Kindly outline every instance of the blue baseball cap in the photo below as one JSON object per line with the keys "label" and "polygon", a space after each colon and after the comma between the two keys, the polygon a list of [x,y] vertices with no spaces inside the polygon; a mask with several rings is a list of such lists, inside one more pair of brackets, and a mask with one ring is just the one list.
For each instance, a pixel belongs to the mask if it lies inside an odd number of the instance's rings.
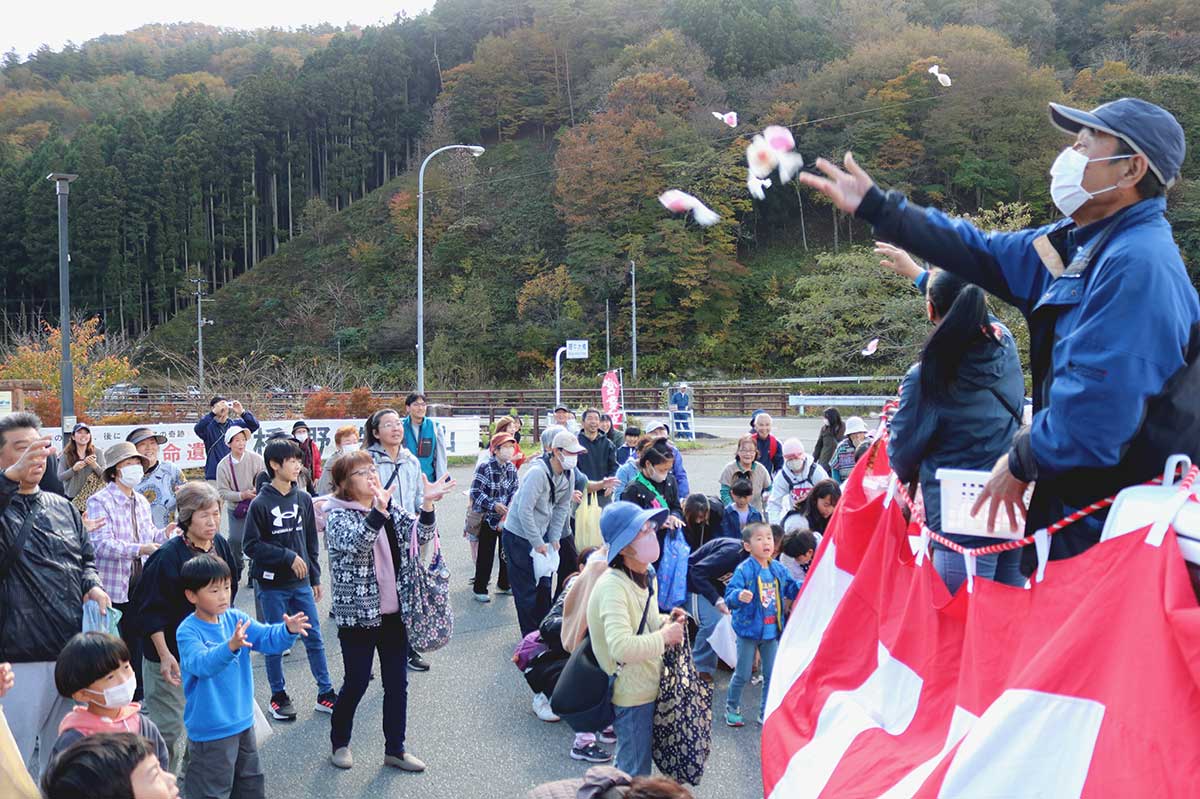
{"label": "blue baseball cap", "polygon": [[1055,103],[1049,103],[1051,121],[1060,130],[1073,134],[1086,127],[1112,135],[1122,140],[1137,153],[1146,157],[1150,169],[1167,188],[1171,187],[1179,177],[1186,150],[1185,136],[1182,127],[1171,113],[1159,106],[1137,98],[1123,98],[1100,105],[1089,112]]}
{"label": "blue baseball cap", "polygon": [[658,526],[664,522],[669,514],[668,508],[644,509],[630,501],[616,501],[604,508],[600,520],[602,538],[608,546],[608,562],[611,563],[624,547],[633,542],[647,521],[654,521]]}

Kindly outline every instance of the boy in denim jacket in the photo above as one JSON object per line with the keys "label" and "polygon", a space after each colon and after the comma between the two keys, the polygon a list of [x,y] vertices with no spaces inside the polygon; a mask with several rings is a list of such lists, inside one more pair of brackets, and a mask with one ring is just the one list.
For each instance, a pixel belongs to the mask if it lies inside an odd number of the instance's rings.
{"label": "boy in denim jacket", "polygon": [[747,524],[742,531],[743,548],[751,555],[737,567],[726,588],[725,601],[732,614],[732,625],[737,637],[737,663],[728,691],[726,706],[726,724],[732,728],[745,725],[740,705],[743,689],[750,678],[756,652],[761,655],[763,680],[762,697],[758,722],[762,724],[773,665],[783,627],[783,599],[793,600],[798,594],[800,586],[784,565],[772,558],[775,546],[771,527],[765,523]]}

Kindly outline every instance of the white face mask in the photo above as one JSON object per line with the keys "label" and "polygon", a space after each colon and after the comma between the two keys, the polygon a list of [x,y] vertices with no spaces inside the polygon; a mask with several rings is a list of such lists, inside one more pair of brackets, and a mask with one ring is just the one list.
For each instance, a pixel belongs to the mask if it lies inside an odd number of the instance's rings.
{"label": "white face mask", "polygon": [[356,450],[360,448],[360,444],[357,442],[343,444],[340,448],[341,453],[348,453]]}
{"label": "white face mask", "polygon": [[804,458],[802,457],[786,461],[786,465],[791,471],[797,473],[803,470],[804,462]]}
{"label": "white face mask", "polygon": [[135,464],[122,467],[118,470],[118,478],[122,484],[129,488],[135,488],[144,476],[144,468],[139,464]]}
{"label": "white face mask", "polygon": [[1116,185],[1094,192],[1090,192],[1081,186],[1088,163],[1122,159],[1130,156],[1114,156],[1090,159],[1085,155],[1070,146],[1061,152],[1050,169],[1051,181],[1050,191],[1054,204],[1066,216],[1070,216],[1092,198],[1115,189]]}
{"label": "white face mask", "polygon": [[[136,688],[136,678],[132,677],[125,682],[113,687],[104,689],[102,693],[104,701],[94,703],[109,709],[117,709],[132,703]],[[90,693],[98,693],[88,689]]]}
{"label": "white face mask", "polygon": [[576,468],[578,459],[577,455],[564,453],[561,457],[561,462],[563,469],[568,470]]}
{"label": "white face mask", "polygon": [[303,442],[308,440],[309,436],[308,432],[302,430],[297,432],[293,435],[298,441]]}
{"label": "white face mask", "polygon": [[513,448],[507,446],[499,449],[498,456],[501,461],[506,463],[511,461],[513,459],[515,452]]}

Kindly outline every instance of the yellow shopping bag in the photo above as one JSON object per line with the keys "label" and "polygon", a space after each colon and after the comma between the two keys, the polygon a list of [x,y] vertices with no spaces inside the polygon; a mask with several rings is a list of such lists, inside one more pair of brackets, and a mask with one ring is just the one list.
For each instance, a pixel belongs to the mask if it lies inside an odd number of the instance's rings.
{"label": "yellow shopping bag", "polygon": [[40,794],[28,772],[4,716],[3,708],[0,706],[0,796],[15,799],[39,799]]}
{"label": "yellow shopping bag", "polygon": [[603,541],[600,530],[600,520],[601,508],[599,504],[598,495],[590,492],[585,492],[585,501],[578,506],[575,516],[575,540],[576,550],[581,552],[588,547],[598,547],[602,545]]}

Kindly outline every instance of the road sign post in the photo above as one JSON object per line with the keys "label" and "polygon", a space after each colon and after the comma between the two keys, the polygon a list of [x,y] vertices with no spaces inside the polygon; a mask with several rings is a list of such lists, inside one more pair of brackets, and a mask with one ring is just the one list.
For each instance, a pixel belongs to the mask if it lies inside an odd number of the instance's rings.
{"label": "road sign post", "polygon": [[561,360],[564,353],[568,359],[577,359],[586,360],[589,356],[589,340],[567,340],[565,346],[558,349],[555,356],[555,375],[556,379],[555,394],[556,405],[561,403]]}

